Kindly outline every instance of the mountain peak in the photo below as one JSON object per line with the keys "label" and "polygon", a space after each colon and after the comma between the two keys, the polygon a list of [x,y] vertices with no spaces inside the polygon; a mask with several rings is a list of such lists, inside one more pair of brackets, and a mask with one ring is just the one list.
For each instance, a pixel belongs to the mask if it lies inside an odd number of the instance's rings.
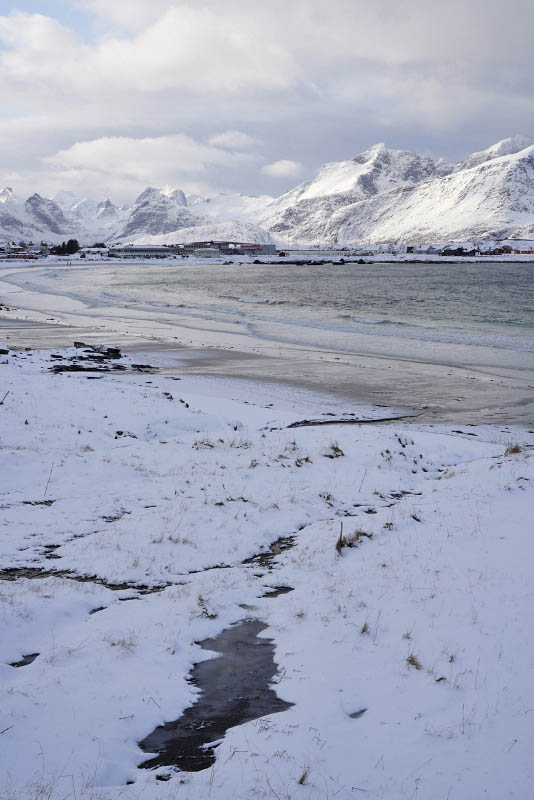
{"label": "mountain peak", "polygon": [[377,152],[381,152],[388,149],[385,143],[383,142],[378,142],[373,145],[369,148],[367,152],[372,153]]}
{"label": "mountain peak", "polygon": [[96,210],[96,215],[98,218],[107,217],[114,217],[118,211],[117,207],[109,198],[99,203]]}
{"label": "mountain peak", "polygon": [[533,145],[534,141],[527,137],[518,134],[501,140],[483,151],[496,157],[499,156],[511,155],[519,152],[524,149]]}
{"label": "mountain peak", "polygon": [[484,150],[475,152],[459,163],[455,168],[456,171],[470,168],[478,166],[499,157],[514,155],[531,146],[534,144],[533,140],[521,135],[515,135],[510,137],[503,139]]}
{"label": "mountain peak", "polygon": [[0,193],[0,203],[7,203],[14,200],[14,193],[12,187],[5,187]]}

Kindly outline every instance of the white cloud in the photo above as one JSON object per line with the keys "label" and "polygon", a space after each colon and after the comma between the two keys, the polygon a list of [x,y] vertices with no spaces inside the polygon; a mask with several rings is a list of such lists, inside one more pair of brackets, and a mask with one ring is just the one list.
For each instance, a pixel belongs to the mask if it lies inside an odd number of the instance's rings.
{"label": "white cloud", "polygon": [[296,177],[301,173],[303,166],[300,162],[289,160],[278,160],[270,164],[266,165],[261,169],[263,173],[272,177],[283,178]]}
{"label": "white cloud", "polygon": [[210,145],[232,149],[243,149],[257,147],[262,144],[261,140],[250,136],[243,132],[235,130],[229,130],[212,136],[211,136],[208,141]]}
{"label": "white cloud", "polygon": [[209,183],[209,171],[214,167],[234,169],[242,163],[255,158],[249,154],[230,151],[199,143],[181,134],[143,138],[107,137],[77,143],[43,159],[48,181],[53,180],[57,187],[72,187],[77,181],[95,192],[110,191],[133,194],[149,184],[163,185],[171,183],[191,191],[214,192]]}
{"label": "white cloud", "polygon": [[299,70],[291,54],[275,41],[265,40],[257,41],[221,15],[204,8],[194,9],[184,5],[168,8],[160,18],[132,37],[117,36],[105,38],[94,46],[84,45],[75,34],[57,22],[42,15],[17,12],[0,19],[0,39],[4,44],[4,50],[0,52],[0,85],[19,93],[36,94],[36,87],[44,87],[47,93],[88,94],[91,98],[102,92],[105,96],[127,92],[135,94],[176,90],[188,92],[224,92],[232,94],[253,89],[266,91],[285,90],[295,85],[299,78]]}

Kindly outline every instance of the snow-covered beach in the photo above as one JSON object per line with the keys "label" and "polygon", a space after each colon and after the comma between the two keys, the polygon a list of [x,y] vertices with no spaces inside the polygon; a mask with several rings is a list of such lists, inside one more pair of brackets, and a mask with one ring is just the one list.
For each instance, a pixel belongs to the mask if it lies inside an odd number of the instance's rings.
{"label": "snow-covered beach", "polygon": [[[532,786],[532,545],[534,441],[530,408],[532,353],[508,350],[500,363],[477,365],[320,350],[233,333],[230,324],[170,325],[165,310],[111,302],[104,309],[68,292],[4,282],[0,406],[2,478],[0,797],[11,800],[152,800],[224,798],[467,798],[529,797]],[[266,624],[258,639],[272,641],[276,670],[269,686],[289,707],[230,728],[216,748],[214,764],[199,772],[139,768],[149,756],[138,744],[203,697],[187,677],[210,654],[198,644],[248,620]],[[93,346],[122,346],[122,356],[94,351]],[[66,347],[77,339],[91,346]],[[350,385],[341,375],[357,374]]]}
{"label": "snow-covered beach", "polygon": [[158,367],[217,377],[268,382],[317,391],[331,390],[358,408],[378,405],[410,410],[426,422],[515,424],[534,427],[534,326],[531,301],[533,266],[525,264],[465,265],[402,264],[301,266],[190,264],[178,263],[67,265],[63,264],[6,266],[0,270],[0,292],[5,306],[3,332],[6,341],[20,346],[53,348],[70,346],[75,339],[97,343],[108,342],[136,352],[141,360],[148,349]]}

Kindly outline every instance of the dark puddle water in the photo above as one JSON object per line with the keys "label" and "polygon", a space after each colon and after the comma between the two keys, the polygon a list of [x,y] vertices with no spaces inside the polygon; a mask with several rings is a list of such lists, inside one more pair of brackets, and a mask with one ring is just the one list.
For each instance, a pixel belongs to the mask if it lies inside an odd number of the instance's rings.
{"label": "dark puddle water", "polygon": [[187,772],[199,771],[209,768],[215,761],[215,746],[208,745],[221,739],[228,729],[267,715],[287,710],[293,705],[278,698],[269,685],[277,670],[274,660],[274,647],[270,639],[258,638],[258,634],[268,626],[258,620],[247,620],[225,630],[218,636],[198,643],[203,649],[220,653],[219,658],[199,663],[194,668],[191,679],[193,684],[203,691],[196,704],[186,710],[180,719],[160,726],[138,744],[144,752],[158,754],[139,766],[150,769],[166,766],[176,766]]}
{"label": "dark puddle water", "polygon": [[10,666],[18,668],[29,665],[34,662],[39,655],[39,653],[35,653],[29,654],[23,656],[21,660],[17,662],[10,663]]}

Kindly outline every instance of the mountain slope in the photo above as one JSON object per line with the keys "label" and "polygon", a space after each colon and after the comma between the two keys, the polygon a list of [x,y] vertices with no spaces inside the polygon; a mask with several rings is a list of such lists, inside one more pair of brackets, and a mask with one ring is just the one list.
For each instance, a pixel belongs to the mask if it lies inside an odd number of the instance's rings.
{"label": "mountain slope", "polygon": [[495,158],[472,168],[429,181],[410,189],[406,188],[378,196],[371,201],[350,205],[334,213],[323,230],[322,235],[324,241],[337,244],[347,244],[357,241],[368,241],[374,243],[393,241],[407,242],[503,238],[521,235],[522,229],[534,221],[534,146],[519,153]]}
{"label": "mountain slope", "polygon": [[180,190],[162,191],[149,186],[137,198],[126,223],[118,235],[119,240],[142,235],[149,235],[166,234],[184,227],[193,227],[197,222],[197,218],[188,210],[185,195]]}
{"label": "mountain slope", "polygon": [[259,222],[275,235],[301,242],[325,241],[321,234],[334,214],[346,207],[392,191],[415,186],[422,182],[450,172],[452,167],[409,152],[389,149],[380,143],[349,161],[336,162],[325,165],[313,180],[302,184],[267,206],[265,214],[259,217]]}
{"label": "mountain slope", "polygon": [[197,224],[193,227],[180,229],[167,234],[161,234],[150,236],[140,236],[137,240],[133,240],[132,244],[159,244],[188,243],[196,241],[207,241],[212,240],[225,241],[252,242],[261,244],[274,242],[270,234],[262,228],[254,223],[237,220],[231,220],[219,221],[207,220],[203,223]]}
{"label": "mountain slope", "polygon": [[510,155],[518,153],[534,144],[534,141],[526,137],[519,135],[504,139],[491,146],[485,150],[473,153],[464,160],[455,165],[455,171],[471,168],[498,157]]}
{"label": "mountain slope", "polygon": [[186,198],[181,189],[148,187],[138,197],[131,208],[119,208],[108,199],[100,202],[60,190],[52,200],[36,194],[20,203],[10,188],[0,192],[0,239],[55,242],[74,237],[83,242],[165,243],[213,239],[269,241],[271,236],[282,245],[350,245],[361,243],[456,241],[489,238],[528,238],[534,236],[534,144],[524,137],[513,136],[452,165],[401,150],[389,150],[383,143],[374,146],[350,160],[330,163],[321,168],[315,177],[277,198],[236,194]]}
{"label": "mountain slope", "polygon": [[[534,223],[534,146],[521,147],[525,140],[515,136],[471,157],[455,167],[436,164],[434,171],[431,164],[414,161],[411,169],[402,168],[410,165],[409,154],[381,150],[375,155],[373,149],[361,155],[367,169],[347,191],[335,192],[324,184],[324,167],[314,181],[295,190],[269,206],[266,215],[258,220],[274,235],[295,243],[348,245],[363,241],[374,243],[393,241],[405,242],[455,240],[523,235]],[[327,195],[309,196],[315,185],[330,189]],[[347,184],[343,179],[336,187],[344,189]],[[328,175],[335,172],[334,165],[329,165]]]}

